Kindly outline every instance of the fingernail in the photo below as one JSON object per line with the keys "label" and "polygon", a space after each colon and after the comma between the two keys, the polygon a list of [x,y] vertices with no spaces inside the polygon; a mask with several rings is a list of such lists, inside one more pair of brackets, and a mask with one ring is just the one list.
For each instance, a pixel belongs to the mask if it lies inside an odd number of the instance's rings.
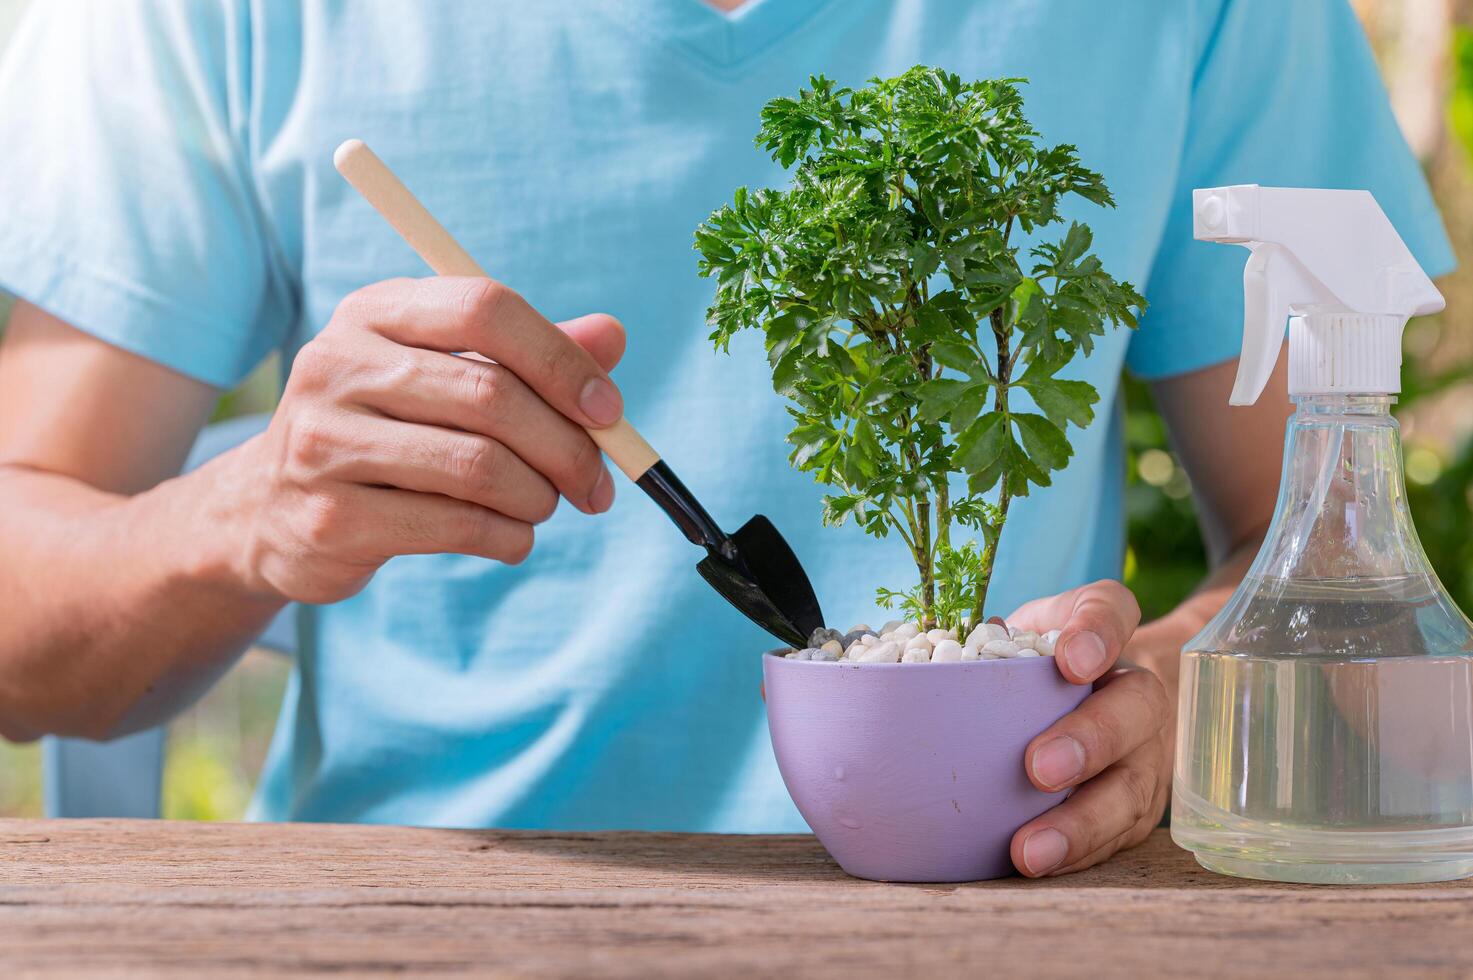
{"label": "fingernail", "polygon": [[1046,787],[1062,787],[1082,774],[1085,762],[1084,752],[1081,745],[1074,739],[1066,736],[1059,736],[1044,743],[1034,752],[1032,766],[1035,779]]}
{"label": "fingernail", "polygon": [[1104,643],[1098,635],[1092,632],[1080,632],[1071,637],[1063,650],[1065,660],[1075,675],[1084,678],[1092,678],[1105,664],[1107,653]]}
{"label": "fingernail", "polygon": [[610,425],[619,420],[623,412],[621,396],[611,382],[602,378],[594,377],[583,387],[579,402],[581,408],[597,425]]}
{"label": "fingernail", "polygon": [[611,507],[614,497],[614,488],[611,476],[607,469],[604,468],[589,498],[589,505],[594,513],[603,513]]}
{"label": "fingernail", "polygon": [[1046,828],[1033,833],[1025,840],[1023,848],[1023,860],[1027,872],[1033,875],[1040,875],[1052,870],[1061,864],[1068,852],[1068,841],[1062,833],[1052,828]]}

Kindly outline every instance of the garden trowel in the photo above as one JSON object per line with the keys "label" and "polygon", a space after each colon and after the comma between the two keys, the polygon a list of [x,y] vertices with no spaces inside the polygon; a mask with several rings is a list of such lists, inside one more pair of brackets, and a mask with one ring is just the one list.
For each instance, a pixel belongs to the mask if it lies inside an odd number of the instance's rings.
{"label": "garden trowel", "polygon": [[[754,516],[731,535],[726,534],[627,419],[621,419],[611,427],[587,431],[604,453],[663,509],[690,541],[705,548],[708,555],[696,565],[701,576],[736,609],[773,635],[794,646],[807,646],[811,632],[824,624],[819,604],[802,566],[788,544],[765,516]],[[438,275],[486,277],[485,272],[364,142],[349,139],[334,154],[335,166]]]}

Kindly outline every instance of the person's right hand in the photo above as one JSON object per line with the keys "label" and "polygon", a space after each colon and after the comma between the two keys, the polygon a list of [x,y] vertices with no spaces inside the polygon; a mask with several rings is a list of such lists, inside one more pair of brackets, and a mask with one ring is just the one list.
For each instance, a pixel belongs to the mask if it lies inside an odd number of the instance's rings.
{"label": "person's right hand", "polygon": [[[267,431],[217,462],[230,485],[226,517],[241,533],[239,576],[251,590],[312,604],[336,601],[357,592],[389,557],[408,554],[463,553],[515,564],[525,559],[533,545],[533,526],[551,517],[560,495],[588,514],[608,510],[615,494],[611,477],[585,427],[606,427],[621,418],[623,400],[606,374],[624,353],[624,333],[616,319],[596,313],[554,326],[511,289],[489,279],[439,277],[378,282],[345,297],[324,330],[298,353],[281,402]],[[494,363],[452,353],[478,353]]]}

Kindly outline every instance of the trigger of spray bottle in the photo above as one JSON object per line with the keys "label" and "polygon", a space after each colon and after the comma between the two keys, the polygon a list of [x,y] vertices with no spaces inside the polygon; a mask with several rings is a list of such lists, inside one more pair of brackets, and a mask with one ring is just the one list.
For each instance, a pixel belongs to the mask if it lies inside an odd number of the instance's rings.
{"label": "trigger of spray bottle", "polygon": [[1194,190],[1194,235],[1198,240],[1241,245],[1252,253],[1245,268],[1242,354],[1230,404],[1251,405],[1260,396],[1277,362],[1287,324],[1290,336],[1290,393],[1354,392],[1391,394],[1400,390],[1400,341],[1402,328],[1411,316],[1438,312],[1445,303],[1369,191],[1233,186]]}

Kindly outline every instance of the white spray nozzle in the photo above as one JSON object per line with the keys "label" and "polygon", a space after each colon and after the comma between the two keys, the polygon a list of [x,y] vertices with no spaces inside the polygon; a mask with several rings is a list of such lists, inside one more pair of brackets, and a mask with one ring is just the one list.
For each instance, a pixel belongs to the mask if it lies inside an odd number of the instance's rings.
{"label": "white spray nozzle", "polygon": [[1261,187],[1253,184],[1193,190],[1195,239],[1242,245],[1252,252],[1244,272],[1245,307],[1242,356],[1230,403],[1242,406],[1256,401],[1270,377],[1283,341],[1286,322],[1290,324],[1291,392],[1330,391],[1389,393],[1400,390],[1400,331],[1409,317],[1441,311],[1444,302],[1369,191]]}

